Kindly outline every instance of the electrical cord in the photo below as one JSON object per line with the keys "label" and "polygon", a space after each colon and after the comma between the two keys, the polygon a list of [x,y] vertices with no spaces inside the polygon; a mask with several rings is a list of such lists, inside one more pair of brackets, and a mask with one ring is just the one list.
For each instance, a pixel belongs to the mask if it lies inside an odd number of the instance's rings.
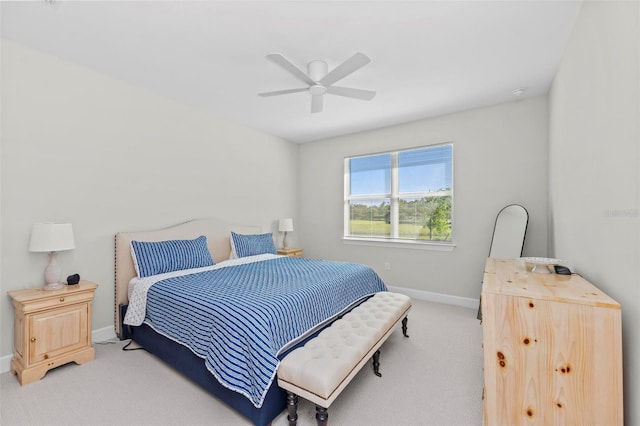
{"label": "electrical cord", "polygon": [[143,347],[131,348],[128,347],[133,343],[133,340],[131,338],[128,343],[124,346],[122,348],[123,351],[127,351],[142,350],[147,350]]}

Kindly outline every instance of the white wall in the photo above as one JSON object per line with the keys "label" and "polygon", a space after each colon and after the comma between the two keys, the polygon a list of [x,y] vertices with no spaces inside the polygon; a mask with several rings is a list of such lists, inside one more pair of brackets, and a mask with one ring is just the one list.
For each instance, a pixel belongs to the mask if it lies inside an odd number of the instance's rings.
{"label": "white wall", "polygon": [[281,217],[295,217],[296,197],[297,145],[233,123],[216,116],[150,93],[81,67],[17,44],[2,41],[2,87],[1,230],[2,236],[0,356],[12,353],[13,310],[5,291],[42,285],[47,254],[27,252],[32,222],[41,221],[73,222],[76,241],[75,250],[60,253],[58,259],[63,269],[63,277],[75,272],[100,285],[94,302],[93,329],[113,326],[113,240],[115,232],[158,228],[200,217],[216,217],[233,223],[262,225],[265,231],[276,230],[276,220]]}
{"label": "white wall", "polygon": [[549,186],[550,218],[550,253],[557,257],[570,259],[578,272],[619,302],[622,307],[625,410],[625,425],[640,425],[640,267],[640,2],[588,1],[583,5],[549,95],[550,123],[550,179]]}
{"label": "white wall", "polygon": [[[372,131],[305,144],[300,147],[300,180],[299,184],[300,222],[298,236],[308,256],[352,261],[371,265],[389,286],[478,299],[484,265],[488,252],[496,214],[507,204],[518,203],[528,208],[530,219],[524,255],[545,256],[547,247],[547,115],[546,96],[479,109]],[[431,251],[403,248],[357,246],[344,244],[341,239],[343,234],[343,158],[348,156],[442,143],[454,142],[454,241],[456,248],[451,252]],[[384,270],[384,262],[391,263],[391,270]]]}

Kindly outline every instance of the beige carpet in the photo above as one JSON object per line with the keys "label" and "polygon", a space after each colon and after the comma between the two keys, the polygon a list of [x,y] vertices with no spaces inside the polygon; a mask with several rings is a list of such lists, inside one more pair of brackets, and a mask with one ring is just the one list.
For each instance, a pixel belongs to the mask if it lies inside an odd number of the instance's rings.
{"label": "beige carpet", "polygon": [[[476,318],[476,310],[415,300],[409,316],[409,339],[404,338],[398,328],[381,348],[381,378],[375,377],[370,366],[364,367],[329,409],[329,425],[437,425],[442,426],[482,425],[482,366],[481,327]],[[96,343],[97,360],[84,365],[69,364],[51,371],[40,381],[21,387],[10,373],[0,374],[0,424],[14,425],[248,425],[247,421],[145,351],[122,352],[123,342]],[[313,404],[300,400],[298,425],[302,426],[315,425]],[[273,426],[287,426],[286,413],[274,419]]]}

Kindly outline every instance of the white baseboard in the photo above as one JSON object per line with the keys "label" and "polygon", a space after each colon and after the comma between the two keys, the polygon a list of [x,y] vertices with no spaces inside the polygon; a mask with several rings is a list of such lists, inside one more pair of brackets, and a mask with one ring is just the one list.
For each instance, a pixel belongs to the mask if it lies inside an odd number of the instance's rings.
{"label": "white baseboard", "polygon": [[403,294],[415,299],[440,303],[459,306],[471,309],[478,309],[479,303],[479,299],[468,298],[464,297],[450,295],[419,290],[388,286],[388,290]]}
{"label": "white baseboard", "polygon": [[10,365],[11,359],[13,355],[7,355],[0,358],[0,373],[2,373],[6,372],[10,370]]}
{"label": "white baseboard", "polygon": [[116,336],[114,326],[108,326],[103,328],[94,330],[92,332],[92,342],[99,342],[109,340],[117,337]]}
{"label": "white baseboard", "polygon": [[[109,326],[100,329],[92,330],[92,342],[96,342],[105,341],[116,337],[115,331],[113,326]],[[10,366],[11,360],[13,355],[12,354],[0,357],[0,373],[8,372],[10,370]]]}

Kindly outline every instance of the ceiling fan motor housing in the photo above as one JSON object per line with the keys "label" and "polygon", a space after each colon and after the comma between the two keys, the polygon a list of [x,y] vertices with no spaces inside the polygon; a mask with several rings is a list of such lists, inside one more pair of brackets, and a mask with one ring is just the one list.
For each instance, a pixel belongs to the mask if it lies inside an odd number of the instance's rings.
{"label": "ceiling fan motor housing", "polygon": [[315,60],[308,63],[307,67],[308,75],[313,81],[318,82],[327,75],[328,71],[328,66],[326,62],[319,60]]}

